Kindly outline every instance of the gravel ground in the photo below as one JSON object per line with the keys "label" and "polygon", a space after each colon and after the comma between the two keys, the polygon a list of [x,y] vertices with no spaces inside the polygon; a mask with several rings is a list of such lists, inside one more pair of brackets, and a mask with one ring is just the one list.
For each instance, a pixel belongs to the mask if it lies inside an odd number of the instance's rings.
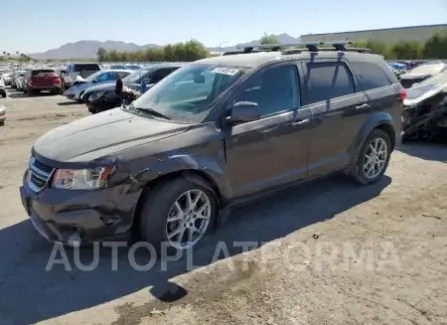
{"label": "gravel ground", "polygon": [[[49,271],[45,271],[53,246],[43,240],[32,227],[21,205],[18,191],[33,141],[46,131],[88,114],[85,106],[66,103],[62,96],[43,96],[28,98],[11,92],[9,98],[0,100],[8,109],[8,120],[5,127],[0,128],[0,195],[3,205],[0,210],[0,324],[141,324],[254,324],[319,324],[447,324],[447,176],[447,147],[415,144],[401,146],[394,154],[386,176],[379,184],[361,188],[342,176],[333,176],[286,190],[238,208],[230,216],[194,255],[166,265],[157,261],[151,270],[143,272],[131,268],[130,252],[124,248],[119,250],[116,268],[112,269],[112,255],[109,250],[101,249],[99,263],[92,271],[81,271],[78,251],[66,250],[70,270],[65,270],[66,265],[56,265]],[[84,265],[95,260],[94,248],[81,249],[80,257]],[[252,242],[256,248],[244,253],[236,242]],[[146,263],[150,255],[141,251],[135,258],[139,265]],[[212,259],[219,254],[219,262]]]}

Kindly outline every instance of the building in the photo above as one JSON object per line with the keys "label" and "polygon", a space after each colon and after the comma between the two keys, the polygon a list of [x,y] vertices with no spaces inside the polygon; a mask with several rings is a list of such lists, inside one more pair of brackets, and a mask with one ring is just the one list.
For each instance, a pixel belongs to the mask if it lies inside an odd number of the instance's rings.
{"label": "building", "polygon": [[403,27],[383,29],[344,32],[321,34],[309,34],[301,36],[301,42],[311,42],[324,41],[328,42],[335,41],[348,40],[353,42],[360,41],[366,41],[370,39],[377,39],[387,43],[394,43],[402,40],[407,41],[418,41],[422,42],[425,41],[437,32],[447,32],[447,24],[442,24],[438,25],[431,25],[419,26]]}

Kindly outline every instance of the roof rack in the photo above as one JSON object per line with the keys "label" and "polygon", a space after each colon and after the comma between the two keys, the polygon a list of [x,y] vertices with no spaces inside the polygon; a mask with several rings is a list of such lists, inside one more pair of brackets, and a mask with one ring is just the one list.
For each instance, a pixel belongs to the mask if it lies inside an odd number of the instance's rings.
{"label": "roof rack", "polygon": [[250,51],[233,51],[225,52],[222,54],[223,56],[230,55],[242,54],[249,53],[255,53],[264,52],[261,50],[252,50]]}
{"label": "roof rack", "polygon": [[[352,42],[348,41],[343,41],[325,42],[322,41],[318,42],[299,42],[295,43],[273,44],[262,44],[254,46],[241,46],[236,48],[244,50],[237,52],[237,54],[259,52],[267,50],[274,51],[281,51],[282,48],[284,54],[291,54],[300,53],[305,50],[312,52],[325,51],[340,51],[366,53],[374,53],[370,49],[364,48],[346,48],[346,45],[352,45]],[[324,48],[318,47],[320,46],[327,46]],[[259,49],[261,50],[254,50]]]}

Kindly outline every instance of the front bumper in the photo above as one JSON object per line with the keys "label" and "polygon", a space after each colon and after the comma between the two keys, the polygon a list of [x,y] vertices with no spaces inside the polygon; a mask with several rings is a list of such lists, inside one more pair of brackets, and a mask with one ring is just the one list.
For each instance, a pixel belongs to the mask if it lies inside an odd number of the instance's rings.
{"label": "front bumper", "polygon": [[71,245],[70,241],[74,238],[79,238],[79,243],[88,243],[110,239],[120,238],[128,234],[132,225],[134,212],[140,192],[126,193],[127,185],[122,185],[101,190],[89,191],[68,190],[49,188],[45,188],[36,194],[29,186],[24,175],[23,186],[19,187],[22,203],[34,226],[39,233],[50,242],[60,242]]}
{"label": "front bumper", "polygon": [[75,94],[73,93],[64,93],[63,95],[68,99],[72,100],[75,99]]}

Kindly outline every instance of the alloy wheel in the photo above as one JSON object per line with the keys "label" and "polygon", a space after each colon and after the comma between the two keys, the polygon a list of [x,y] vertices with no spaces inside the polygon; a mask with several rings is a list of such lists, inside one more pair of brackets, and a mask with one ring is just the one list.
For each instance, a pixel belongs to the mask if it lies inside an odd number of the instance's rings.
{"label": "alloy wheel", "polygon": [[363,171],[366,177],[370,179],[374,179],[375,178],[382,173],[385,167],[388,156],[388,149],[386,141],[382,138],[375,138],[369,144],[365,153],[363,163]]}
{"label": "alloy wheel", "polygon": [[168,217],[166,227],[166,232],[167,238],[170,244],[177,249],[188,249],[194,246],[203,236],[206,232],[210,223],[212,210],[211,202],[207,194],[201,190],[197,189],[187,191],[179,196],[171,208]]}

